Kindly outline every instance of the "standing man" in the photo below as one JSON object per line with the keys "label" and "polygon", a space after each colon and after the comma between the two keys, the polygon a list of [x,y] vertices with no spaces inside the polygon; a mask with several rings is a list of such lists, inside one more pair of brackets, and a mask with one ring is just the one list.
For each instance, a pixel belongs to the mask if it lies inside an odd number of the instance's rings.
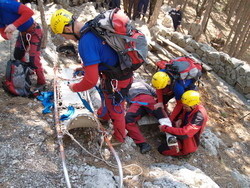
{"label": "standing man", "polygon": [[125,102],[124,99],[128,92],[133,80],[133,72],[130,72],[125,75],[122,75],[119,79],[112,75],[112,71],[109,67],[115,67],[119,66],[119,58],[117,53],[102,39],[90,30],[86,32],[81,37],[81,31],[88,27],[88,23],[85,24],[77,21],[73,14],[68,11],[64,9],[59,9],[52,15],[51,19],[50,26],[52,30],[55,34],[59,34],[67,40],[71,40],[78,41],[78,50],[83,63],[83,66],[85,74],[83,79],[79,83],[75,83],[69,84],[69,88],[74,92],[80,92],[85,91],[90,89],[96,85],[99,78],[101,82],[101,88],[104,94],[105,101],[105,105],[107,108],[107,112],[106,117],[108,116],[112,120],[114,127],[114,136],[112,137],[111,144],[116,145],[119,143],[123,143],[125,138],[125,121],[124,106]]}
{"label": "standing man", "polygon": [[178,140],[178,146],[173,146],[169,147],[166,143],[161,144],[158,148],[158,150],[161,154],[166,155],[175,156],[186,155],[190,153],[195,152],[198,148],[200,141],[200,136],[204,129],[206,125],[208,118],[206,110],[203,105],[200,104],[200,95],[197,91],[191,90],[187,90],[182,96],[181,100],[183,105],[181,113],[176,116],[172,122],[175,127],[168,126],[167,124],[163,125],[159,125],[160,131],[164,132],[169,133],[176,136]]}
{"label": "standing man", "polygon": [[197,41],[198,41],[202,33],[202,27],[200,23],[201,19],[200,17],[196,17],[195,22],[191,23],[188,29],[188,35],[191,35],[194,40]]}
{"label": "standing man", "polygon": [[177,5],[176,8],[172,9],[169,13],[170,17],[171,16],[173,23],[174,31],[177,31],[178,27],[180,28],[181,26],[182,16],[181,5]]}
{"label": "standing man", "polygon": [[[34,67],[36,67],[35,72],[37,76],[37,88],[45,87],[46,82],[44,72],[40,58],[41,53],[40,51],[41,45],[41,41],[43,36],[43,32],[40,26],[33,20],[32,15],[35,13],[31,9],[21,3],[17,2],[13,0],[0,0],[0,32],[2,37],[7,40],[12,40],[14,31],[18,30],[19,31],[14,52],[14,58],[25,62],[29,62]],[[24,58],[26,53],[28,54],[29,60]]]}

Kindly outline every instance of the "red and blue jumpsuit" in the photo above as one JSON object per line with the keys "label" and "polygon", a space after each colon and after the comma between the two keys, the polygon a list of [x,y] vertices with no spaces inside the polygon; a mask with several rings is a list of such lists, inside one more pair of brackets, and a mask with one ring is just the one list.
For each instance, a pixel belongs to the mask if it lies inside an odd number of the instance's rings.
{"label": "red and blue jumpsuit", "polygon": [[204,129],[206,125],[206,123],[208,119],[207,113],[205,109],[202,105],[197,105],[191,112],[187,112],[183,110],[182,111],[178,116],[174,117],[175,120],[181,119],[182,120],[182,124],[180,128],[166,126],[166,125],[161,127],[161,131],[169,133],[176,136],[178,140],[179,153],[177,150],[176,146],[169,147],[166,142],[162,144],[158,147],[158,151],[162,154],[164,155],[175,156],[186,155],[188,154],[196,151],[199,145],[200,140],[200,136]]}
{"label": "red and blue jumpsuit", "polygon": [[[102,39],[93,33],[94,32],[89,31],[82,36],[79,41],[78,50],[81,58],[83,62],[83,66],[85,74],[83,79],[79,83],[75,83],[72,87],[73,92],[80,92],[85,91],[94,87],[97,83],[100,77],[101,89],[104,94],[105,101],[105,105],[107,112],[103,118],[104,119],[111,119],[113,123],[114,127],[114,135],[117,141],[123,142],[126,136],[125,131],[125,100],[124,100],[133,81],[132,72],[122,79],[119,80],[111,78],[111,73],[113,72],[108,72],[109,70],[106,65],[114,67],[117,67],[119,62],[119,58],[115,50],[114,50]],[[88,26],[86,25],[82,29]]]}
{"label": "red and blue jumpsuit", "polygon": [[29,61],[33,67],[36,67],[35,71],[37,76],[37,84],[42,85],[46,83],[44,72],[40,58],[41,53],[40,51],[43,34],[41,27],[33,20],[32,15],[35,13],[31,9],[24,5],[20,3],[13,0],[2,0],[0,3],[0,31],[1,35],[4,39],[8,40],[6,33],[4,31],[8,25],[13,24],[20,32],[17,39],[14,54],[15,59],[26,61],[24,57],[27,49],[29,56]]}
{"label": "red and blue jumpsuit", "polygon": [[133,139],[136,144],[138,144],[146,142],[146,141],[139,128],[136,123],[139,120],[145,115],[149,115],[154,116],[158,119],[164,118],[165,117],[163,113],[161,108],[156,110],[154,110],[154,106],[156,103],[155,96],[156,98],[155,90],[150,86],[146,83],[142,81],[137,80],[135,81],[134,81],[129,91],[128,98],[129,96],[129,101],[130,105],[126,113],[125,119],[126,121],[126,130],[128,131],[127,135]]}

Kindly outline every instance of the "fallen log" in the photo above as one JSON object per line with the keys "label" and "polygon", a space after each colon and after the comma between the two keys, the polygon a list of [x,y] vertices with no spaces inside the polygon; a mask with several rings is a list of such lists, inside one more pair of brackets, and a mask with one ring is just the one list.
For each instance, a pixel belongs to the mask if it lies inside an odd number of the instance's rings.
{"label": "fallen log", "polygon": [[183,54],[190,57],[196,61],[201,63],[204,69],[208,72],[212,71],[213,69],[209,66],[200,60],[196,58],[190,53],[188,52],[184,49],[172,42],[168,39],[163,38],[165,37],[159,36],[158,37],[159,39],[166,44],[174,48]]}
{"label": "fallen log", "polygon": [[157,43],[153,41],[152,42],[151,40],[150,45],[157,50],[170,59],[176,58],[164,48],[162,47]]}

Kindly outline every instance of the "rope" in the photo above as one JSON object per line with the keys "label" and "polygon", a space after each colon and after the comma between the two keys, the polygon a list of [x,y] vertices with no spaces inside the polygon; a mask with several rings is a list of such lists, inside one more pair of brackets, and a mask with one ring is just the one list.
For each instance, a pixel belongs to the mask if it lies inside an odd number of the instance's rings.
{"label": "rope", "polygon": [[[119,168],[118,165],[113,164],[113,163],[106,160],[104,158],[101,151],[102,151],[102,147],[104,142],[104,135],[101,136],[102,140],[100,144],[99,151],[101,158],[95,155],[90,152],[85,148],[76,140],[72,134],[70,134],[68,130],[64,130],[64,132],[63,133],[67,135],[78,145],[88,154],[93,157],[99,160],[104,162],[109,166],[113,168]],[[127,165],[123,166],[123,168],[130,172],[131,175],[124,178],[122,179],[127,179],[132,178],[136,176],[140,176],[143,172],[142,168],[139,165],[135,164],[129,164],[131,165]],[[138,174],[134,175],[132,175],[132,172],[126,168],[132,167],[130,166],[135,166],[139,168],[140,172]]]}
{"label": "rope", "polygon": [[59,114],[57,105],[58,103],[58,91],[57,74],[57,67],[55,62],[54,65],[54,113],[55,123],[57,134],[58,141],[60,148],[60,154],[62,161],[64,175],[66,182],[68,188],[72,188],[71,187],[70,181],[66,164],[65,157],[66,159],[65,155],[63,143],[63,132],[60,125],[59,118]]}

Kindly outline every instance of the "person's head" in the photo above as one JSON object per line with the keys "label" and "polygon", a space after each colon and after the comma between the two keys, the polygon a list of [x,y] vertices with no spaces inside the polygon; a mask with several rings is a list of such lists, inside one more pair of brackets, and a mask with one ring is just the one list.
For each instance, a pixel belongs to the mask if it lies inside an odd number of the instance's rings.
{"label": "person's head", "polygon": [[153,87],[157,89],[162,89],[166,87],[166,86],[171,84],[171,80],[169,76],[166,72],[158,71],[160,72],[156,72],[153,76],[151,82]]}
{"label": "person's head", "polygon": [[180,10],[181,9],[181,5],[177,5],[176,8],[176,10]]}
{"label": "person's head", "polygon": [[201,19],[200,17],[196,17],[195,20],[196,23],[200,23]]}
{"label": "person's head", "polygon": [[75,19],[72,13],[64,9],[59,9],[52,14],[50,22],[50,26],[52,30],[55,34],[59,34],[63,36],[64,38],[68,39],[72,39],[74,40],[75,38],[78,39],[76,34],[74,30],[74,25]]}
{"label": "person's head", "polygon": [[223,38],[223,34],[222,31],[220,31],[217,36],[219,38]]}
{"label": "person's head", "polygon": [[184,92],[181,98],[181,101],[183,105],[183,108],[188,111],[192,111],[192,110],[196,105],[200,104],[200,95],[198,91],[193,90],[189,90],[185,92]]}

